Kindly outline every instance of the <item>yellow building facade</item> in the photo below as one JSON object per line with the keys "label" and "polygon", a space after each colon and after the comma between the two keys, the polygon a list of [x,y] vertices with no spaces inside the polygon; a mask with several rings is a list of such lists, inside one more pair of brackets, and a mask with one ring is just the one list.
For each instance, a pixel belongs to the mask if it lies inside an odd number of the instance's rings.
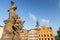
{"label": "yellow building facade", "polygon": [[55,40],[53,33],[54,32],[50,29],[46,28],[46,26],[42,26],[40,30],[38,30],[38,40]]}

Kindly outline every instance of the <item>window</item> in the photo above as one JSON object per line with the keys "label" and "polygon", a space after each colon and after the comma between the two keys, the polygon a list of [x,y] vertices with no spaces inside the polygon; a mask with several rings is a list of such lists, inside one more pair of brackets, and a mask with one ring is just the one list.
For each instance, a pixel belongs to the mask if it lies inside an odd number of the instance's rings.
{"label": "window", "polygon": [[36,38],[37,38],[37,36],[33,36]]}
{"label": "window", "polygon": [[46,38],[44,39],[46,40]]}
{"label": "window", "polygon": [[45,32],[44,31],[44,33],[45,33]]}
{"label": "window", "polygon": [[47,39],[50,40],[50,38]]}
{"label": "window", "polygon": [[50,36],[53,36],[51,33]]}
{"label": "window", "polygon": [[43,38],[41,39],[43,40]]}
{"label": "window", "polygon": [[42,35],[41,35],[42,37],[44,36]]}
{"label": "window", "polygon": [[46,37],[45,33],[44,36],[45,37]]}
{"label": "window", "polygon": [[41,40],[40,37],[39,40]]}
{"label": "window", "polygon": [[49,37],[48,33],[47,36],[48,37]]}
{"label": "window", "polygon": [[32,38],[32,36],[28,36],[31,38]]}
{"label": "window", "polygon": [[36,34],[38,33],[33,33]]}
{"label": "window", "polygon": [[39,36],[40,38],[40,35]]}
{"label": "window", "polygon": [[50,39],[53,40],[53,38]]}
{"label": "window", "polygon": [[42,32],[41,31],[41,33],[42,33]]}
{"label": "window", "polygon": [[48,34],[48,31],[47,32]]}
{"label": "window", "polygon": [[31,40],[33,39],[28,39]]}
{"label": "window", "polygon": [[42,29],[45,30],[45,28]]}

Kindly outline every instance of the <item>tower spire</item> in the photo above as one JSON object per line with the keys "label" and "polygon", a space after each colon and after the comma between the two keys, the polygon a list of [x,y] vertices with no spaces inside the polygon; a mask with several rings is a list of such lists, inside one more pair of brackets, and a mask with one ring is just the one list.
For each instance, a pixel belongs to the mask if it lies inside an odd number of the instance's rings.
{"label": "tower spire", "polygon": [[39,26],[40,26],[38,21],[36,21],[36,27]]}

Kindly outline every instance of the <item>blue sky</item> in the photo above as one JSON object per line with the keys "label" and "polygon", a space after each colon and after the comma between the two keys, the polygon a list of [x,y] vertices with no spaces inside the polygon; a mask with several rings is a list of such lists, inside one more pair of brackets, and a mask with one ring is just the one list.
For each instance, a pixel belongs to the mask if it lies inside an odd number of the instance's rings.
{"label": "blue sky", "polygon": [[[54,35],[57,35],[57,30],[59,29],[60,23],[60,17],[59,19],[60,15],[60,0],[13,0],[15,3],[17,7],[16,14],[18,14],[20,16],[21,20],[25,20],[24,27],[24,28],[29,30],[30,29],[35,27],[36,25],[36,20],[38,20],[41,26],[44,25],[46,25],[48,27],[52,27],[53,31],[54,31]],[[0,0],[0,25],[4,25],[4,22],[3,21],[7,19],[8,19],[9,15],[9,12],[7,11],[10,6],[11,6],[10,1],[12,0]]]}

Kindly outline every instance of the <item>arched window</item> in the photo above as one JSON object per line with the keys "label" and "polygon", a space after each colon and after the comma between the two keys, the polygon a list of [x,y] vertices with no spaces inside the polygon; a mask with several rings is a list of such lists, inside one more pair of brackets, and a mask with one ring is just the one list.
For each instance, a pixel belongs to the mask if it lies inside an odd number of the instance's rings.
{"label": "arched window", "polygon": [[46,37],[46,34],[44,34],[44,37]]}
{"label": "arched window", "polygon": [[53,38],[50,39],[53,40]]}
{"label": "arched window", "polygon": [[41,39],[43,40],[43,38]]}
{"label": "arched window", "polygon": [[41,38],[38,39],[41,40]]}
{"label": "arched window", "polygon": [[46,38],[44,39],[46,40]]}
{"label": "arched window", "polygon": [[50,36],[53,36],[51,33]]}
{"label": "arched window", "polygon": [[48,37],[49,37],[48,33],[47,36]]}
{"label": "arched window", "polygon": [[39,36],[40,38],[40,35]]}
{"label": "arched window", "polygon": [[43,37],[43,35],[40,36]]}
{"label": "arched window", "polygon": [[47,39],[50,40],[50,38]]}

